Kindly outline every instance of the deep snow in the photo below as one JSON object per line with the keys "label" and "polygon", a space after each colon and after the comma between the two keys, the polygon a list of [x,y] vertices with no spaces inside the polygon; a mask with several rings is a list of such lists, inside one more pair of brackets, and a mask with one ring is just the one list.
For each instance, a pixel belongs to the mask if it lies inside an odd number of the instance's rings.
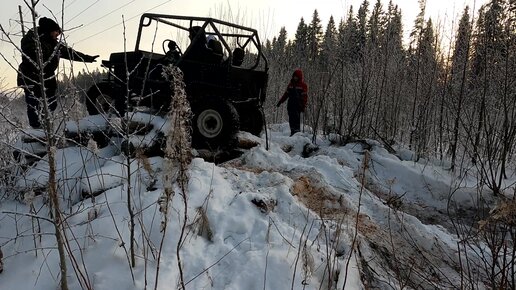
{"label": "deep snow", "polygon": [[[240,137],[259,143],[239,158],[217,165],[195,157],[189,167],[187,235],[183,242],[180,252],[187,289],[326,289],[342,289],[345,280],[347,289],[397,289],[404,285],[413,288],[446,288],[459,286],[457,239],[446,213],[449,202],[459,204],[466,209],[474,206],[476,193],[473,177],[461,178],[461,184],[444,167],[435,162],[416,162],[404,159],[410,152],[399,150],[403,155],[395,156],[387,152],[379,142],[366,140],[372,146],[368,151],[361,142],[339,146],[322,137],[317,138],[318,150],[306,158],[301,157],[304,145],[310,143],[311,134],[299,133],[289,138],[288,124],[270,125],[270,149],[266,150],[264,140],[243,132]],[[61,207],[66,215],[67,235],[71,252],[86,280],[96,289],[154,289],[157,253],[161,239],[160,223],[163,219],[157,202],[163,194],[164,159],[160,157],[128,159],[120,153],[118,140],[114,140],[109,146],[102,148],[73,146],[56,150]],[[4,271],[0,276],[0,289],[57,289],[59,278],[59,264],[58,255],[44,195],[39,195],[48,181],[48,164],[41,160],[17,179],[17,192],[10,192],[10,198],[0,201],[0,244],[3,254]],[[178,289],[179,279],[176,251],[184,209],[181,193],[176,184],[159,271],[158,289]],[[126,252],[129,246],[129,215],[127,207],[128,188],[136,216],[136,265],[131,271]],[[71,289],[82,289],[72,265],[68,259],[68,279]],[[82,130],[92,124],[84,121],[75,126],[69,125],[68,130]],[[164,126],[163,120],[146,120],[160,126]],[[100,194],[93,198],[81,198],[89,193]],[[40,224],[40,231],[35,239],[32,233]],[[23,202],[11,197],[22,193]],[[143,122],[146,116],[135,116]]]}

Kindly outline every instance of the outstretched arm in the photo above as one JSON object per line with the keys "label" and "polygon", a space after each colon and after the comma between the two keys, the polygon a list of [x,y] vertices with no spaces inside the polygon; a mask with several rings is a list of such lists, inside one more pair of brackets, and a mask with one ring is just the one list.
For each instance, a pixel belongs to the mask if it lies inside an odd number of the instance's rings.
{"label": "outstretched arm", "polygon": [[284,102],[288,99],[289,95],[288,96],[287,89],[285,92],[278,102],[276,106],[278,107]]}
{"label": "outstretched arm", "polygon": [[60,57],[74,61],[90,62],[88,63],[94,62],[98,55],[92,56],[82,53],[71,48],[66,46],[67,45],[59,44],[61,45],[60,50]]}

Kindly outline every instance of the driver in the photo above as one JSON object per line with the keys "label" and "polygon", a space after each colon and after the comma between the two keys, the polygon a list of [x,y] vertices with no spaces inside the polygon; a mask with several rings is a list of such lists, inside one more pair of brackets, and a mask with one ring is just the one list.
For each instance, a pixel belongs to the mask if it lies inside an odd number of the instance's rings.
{"label": "driver", "polygon": [[187,59],[199,61],[203,61],[210,51],[207,46],[206,34],[203,28],[199,26],[192,26],[189,30],[189,38],[191,41],[190,47],[189,47],[184,56],[185,59]]}
{"label": "driver", "polygon": [[177,63],[180,58],[181,54],[179,50],[179,48],[175,41],[170,40],[168,43],[168,50],[165,55],[165,60],[174,64]]}

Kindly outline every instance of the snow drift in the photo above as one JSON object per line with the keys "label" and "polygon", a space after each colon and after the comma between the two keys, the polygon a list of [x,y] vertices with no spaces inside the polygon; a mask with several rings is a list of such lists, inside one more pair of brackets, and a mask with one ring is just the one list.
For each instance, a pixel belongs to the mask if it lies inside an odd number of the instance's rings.
{"label": "snow drift", "polygon": [[[77,146],[57,150],[59,189],[65,214],[70,289],[125,289],[155,289],[180,289],[180,276],[177,252],[180,257],[186,289],[342,289],[461,288],[461,258],[457,249],[458,239],[450,220],[459,213],[449,209],[451,203],[465,210],[474,206],[476,193],[471,180],[465,180],[458,190],[455,178],[437,163],[406,161],[389,153],[380,143],[370,140],[337,146],[321,136],[317,140],[318,147],[308,156],[302,157],[305,144],[311,144],[309,135],[300,133],[288,138],[288,124],[270,126],[271,149],[265,150],[265,140],[243,132],[240,137],[258,144],[237,158],[218,165],[196,158],[188,165],[189,183],[185,193],[174,183],[174,192],[159,266],[157,262],[162,235],[160,204],[164,189],[164,158],[139,156],[129,159],[121,153],[116,141],[101,149]],[[25,200],[5,199],[0,204],[0,244],[3,255],[4,272],[0,276],[0,289],[55,289],[59,282],[59,258],[47,207],[44,189],[48,180],[48,164],[41,160],[19,177],[17,186]],[[130,235],[128,197],[136,218],[135,236],[136,266],[131,268],[128,250]],[[186,234],[180,242],[179,235],[184,224]],[[477,285],[482,289],[484,281],[480,275]],[[187,218],[183,220],[186,204]]]}

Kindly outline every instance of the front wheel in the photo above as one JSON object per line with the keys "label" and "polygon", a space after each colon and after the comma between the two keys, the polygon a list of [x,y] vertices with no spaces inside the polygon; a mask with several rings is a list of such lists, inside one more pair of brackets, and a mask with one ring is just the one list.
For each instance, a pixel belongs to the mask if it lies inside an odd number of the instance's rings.
{"label": "front wheel", "polygon": [[239,117],[237,112],[233,105],[226,101],[218,97],[205,97],[196,101],[192,106],[194,116],[192,125],[193,129],[192,143],[195,148],[202,149],[227,149],[236,146],[237,137],[236,135],[239,129]]}
{"label": "front wheel", "polygon": [[123,101],[121,98],[117,98],[114,88],[108,83],[101,83],[91,86],[87,93],[86,104],[89,115],[105,114],[106,115],[113,114],[113,113],[121,116],[125,113],[125,109]]}

